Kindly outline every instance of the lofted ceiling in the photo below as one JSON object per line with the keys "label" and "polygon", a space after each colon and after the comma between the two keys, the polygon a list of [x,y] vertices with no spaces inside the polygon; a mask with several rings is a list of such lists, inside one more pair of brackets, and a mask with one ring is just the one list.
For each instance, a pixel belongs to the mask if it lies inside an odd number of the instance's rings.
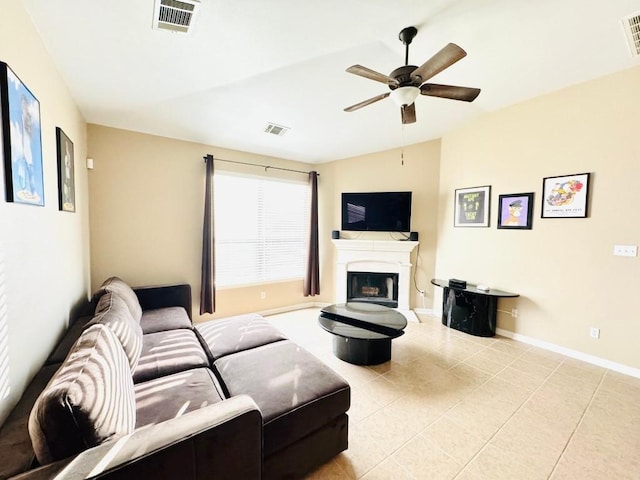
{"label": "lofted ceiling", "polygon": [[[152,28],[154,0],[63,1],[22,0],[87,122],[299,161],[324,162],[435,139],[481,115],[524,100],[640,64],[640,59],[631,55],[622,25],[622,18],[640,11],[640,0],[394,0],[325,0],[318,2],[294,0],[203,0],[191,34],[184,35]],[[420,65],[450,41],[467,50],[468,56],[433,78],[432,82],[482,88],[481,95],[472,103],[421,96],[416,101],[417,123],[402,126],[399,108],[388,98],[351,113],[342,111],[346,107],[389,90],[384,84],[346,73],[345,68],[357,63],[386,74],[404,64],[404,47],[397,37],[401,29],[412,24],[419,32],[410,47],[409,64]],[[268,122],[291,128],[283,136],[263,132]]]}

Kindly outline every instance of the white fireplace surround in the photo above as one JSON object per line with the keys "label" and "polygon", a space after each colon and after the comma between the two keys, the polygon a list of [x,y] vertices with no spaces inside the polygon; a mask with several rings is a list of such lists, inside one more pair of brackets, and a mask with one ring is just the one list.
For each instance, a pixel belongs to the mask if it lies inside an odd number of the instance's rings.
{"label": "white fireplace surround", "polygon": [[412,251],[418,245],[419,241],[381,240],[360,240],[332,239],[333,243],[338,252],[336,270],[336,290],[335,295],[336,303],[343,303],[347,301],[347,272],[398,273],[398,310],[406,316],[408,320],[416,320],[415,315],[410,309],[411,266],[410,257]]}

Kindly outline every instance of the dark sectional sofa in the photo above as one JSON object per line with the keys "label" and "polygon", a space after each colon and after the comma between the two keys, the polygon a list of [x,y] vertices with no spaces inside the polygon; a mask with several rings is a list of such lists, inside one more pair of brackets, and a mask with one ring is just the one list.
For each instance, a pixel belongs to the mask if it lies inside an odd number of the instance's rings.
{"label": "dark sectional sofa", "polygon": [[191,319],[191,293],[189,285],[132,288],[115,276],[104,283],[95,297],[95,315],[80,318],[70,327],[0,430],[0,479],[70,479],[93,478],[128,479],[297,479],[347,448],[350,389],[346,381],[304,349],[292,342],[260,315],[252,314],[193,325]]}

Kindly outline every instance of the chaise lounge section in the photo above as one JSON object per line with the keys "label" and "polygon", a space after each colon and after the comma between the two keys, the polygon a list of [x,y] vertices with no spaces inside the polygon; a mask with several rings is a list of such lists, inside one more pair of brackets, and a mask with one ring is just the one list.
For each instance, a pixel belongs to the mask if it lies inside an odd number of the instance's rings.
{"label": "chaise lounge section", "polygon": [[202,323],[194,327],[191,321],[191,294],[189,285],[180,285],[134,289],[117,277],[106,280],[95,297],[95,315],[79,319],[68,331],[0,430],[0,479],[133,478],[175,479],[234,478],[300,478],[347,447],[350,386],[325,364],[286,337],[261,316],[253,314]]}

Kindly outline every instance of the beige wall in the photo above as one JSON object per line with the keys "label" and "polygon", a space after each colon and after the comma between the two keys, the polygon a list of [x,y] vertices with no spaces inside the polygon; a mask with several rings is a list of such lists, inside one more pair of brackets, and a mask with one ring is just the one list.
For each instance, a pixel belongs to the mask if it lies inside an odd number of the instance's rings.
{"label": "beige wall", "polygon": [[[441,278],[457,277],[520,293],[518,300],[500,300],[499,309],[519,308],[517,320],[504,313],[499,314],[498,327],[524,336],[635,368],[640,368],[640,358],[637,347],[640,336],[640,316],[633,300],[640,290],[640,266],[638,257],[626,258],[612,256],[613,244],[640,244],[640,224],[637,209],[640,184],[640,124],[637,120],[640,107],[640,67],[576,86],[493,113],[443,138],[440,186],[440,203],[436,273]],[[540,219],[542,177],[592,172],[590,212],[587,219]],[[491,227],[478,229],[453,228],[454,189],[479,185],[492,185]],[[533,229],[520,231],[496,230],[498,193],[535,192]],[[601,328],[601,339],[595,340],[588,336],[590,326]]]}
{"label": "beige wall", "polygon": [[[109,276],[117,275],[134,285],[186,282],[192,285],[194,297],[194,319],[198,321],[254,311],[268,311],[290,306],[332,302],[334,298],[334,274],[335,252],[330,239],[332,229],[340,229],[340,192],[348,191],[410,190],[414,192],[412,228],[420,233],[420,257],[415,277],[420,288],[427,291],[424,306],[431,308],[432,289],[429,281],[434,272],[435,254],[440,142],[436,141],[407,147],[404,154],[405,164],[401,166],[399,149],[320,165],[306,164],[95,125],[88,125],[89,156],[94,159],[94,168],[89,175],[92,212],[91,218],[92,286],[94,290]],[[319,173],[319,220],[321,276],[321,295],[306,298],[302,294],[302,281],[272,283],[240,288],[222,288],[217,290],[215,315],[198,316],[199,303],[203,194],[203,156],[209,153],[221,158],[304,170],[316,169]],[[215,169],[300,179],[298,175],[219,162]],[[422,299],[413,289],[411,306],[422,308]]]}
{"label": "beige wall", "polygon": [[[310,165],[171,139],[94,125],[88,125],[89,154],[94,160],[95,168],[89,173],[90,195],[92,206],[91,218],[92,288],[96,289],[108,276],[117,275],[133,285],[163,284],[185,282],[192,286],[194,320],[199,321],[242,313],[258,311],[262,312],[287,306],[317,301],[319,297],[303,297],[302,281],[272,283],[244,288],[218,289],[216,297],[216,314],[199,316],[199,304],[204,185],[204,164],[202,157],[209,153],[220,158],[307,171],[312,169]],[[266,172],[259,168],[216,162],[215,169],[241,171],[256,175],[264,175],[300,179],[300,175],[270,169]],[[267,298],[261,299],[261,292],[265,292]]]}
{"label": "beige wall", "polygon": [[[56,69],[21,2],[0,0],[0,60],[6,62],[39,100],[41,117],[45,206],[41,207],[5,202],[4,180],[0,184],[0,359],[8,353],[8,372],[0,362],[0,383],[8,379],[9,395],[4,398],[0,395],[0,424],[18,400],[27,384],[42,364],[77,307],[86,300],[89,293],[89,246],[87,177],[84,161],[86,154],[86,132],[85,123]],[[60,126],[74,143],[75,163],[76,213],[60,212],[58,208],[57,187],[56,126]],[[0,169],[4,178],[3,164]]]}
{"label": "beige wall", "polygon": [[[404,166],[401,162],[401,151],[397,149],[342,160],[321,165],[320,170],[324,197],[323,204],[325,208],[322,239],[325,243],[323,269],[325,273],[322,286],[334,296],[334,267],[336,259],[336,253],[330,241],[330,230],[341,230],[341,192],[388,191],[412,191],[412,208],[411,229],[419,233],[419,250],[412,251],[412,283],[410,304],[412,308],[432,308],[433,290],[430,280],[433,276],[435,268],[439,170],[440,166],[440,140],[408,146],[404,150]],[[341,238],[377,238],[384,239],[403,238],[400,234],[393,233],[353,232],[341,232]],[[426,291],[424,303],[413,284],[413,277],[419,289]]]}

